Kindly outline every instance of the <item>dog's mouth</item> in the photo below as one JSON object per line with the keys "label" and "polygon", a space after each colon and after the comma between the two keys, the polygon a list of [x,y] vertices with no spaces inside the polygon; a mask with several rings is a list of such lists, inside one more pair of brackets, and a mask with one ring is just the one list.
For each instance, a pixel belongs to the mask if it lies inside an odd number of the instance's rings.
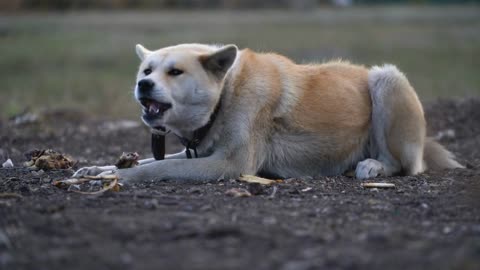
{"label": "dog's mouth", "polygon": [[161,116],[161,115],[172,107],[172,104],[169,103],[159,102],[155,100],[147,98],[142,98],[139,100],[143,108],[143,111],[145,115],[154,116]]}

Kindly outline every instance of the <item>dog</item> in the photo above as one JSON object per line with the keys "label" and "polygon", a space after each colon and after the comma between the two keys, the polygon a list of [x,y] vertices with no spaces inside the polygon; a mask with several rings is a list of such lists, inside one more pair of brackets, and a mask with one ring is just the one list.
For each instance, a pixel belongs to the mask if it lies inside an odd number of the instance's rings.
{"label": "dog", "polygon": [[78,170],[74,176],[114,173],[123,181],[162,180],[197,181],[236,178],[241,174],[262,175],[281,178],[292,178],[304,176],[333,176],[354,170],[357,179],[368,179],[381,176],[404,175],[414,175],[427,170],[462,168],[451,153],[432,139],[426,137],[426,123],[422,106],[417,95],[404,74],[392,65],[376,66],[369,68],[344,61],[333,61],[321,64],[298,65],[286,57],[273,53],[257,53],[249,49],[240,50],[234,45],[223,46],[196,44],[183,44],[151,51],[140,45],[135,46],[141,62],[136,80],[135,97],[143,108],[142,121],[157,132],[171,132],[180,137],[186,148],[183,152],[166,156],[165,160],[146,159],[140,161],[137,167],[117,170],[115,166],[88,167]]}

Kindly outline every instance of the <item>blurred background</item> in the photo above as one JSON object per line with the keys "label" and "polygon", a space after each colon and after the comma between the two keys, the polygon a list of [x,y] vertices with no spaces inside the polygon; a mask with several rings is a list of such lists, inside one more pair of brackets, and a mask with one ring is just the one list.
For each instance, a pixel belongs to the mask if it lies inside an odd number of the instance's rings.
{"label": "blurred background", "polygon": [[0,118],[6,119],[25,111],[58,108],[72,108],[111,118],[138,119],[140,107],[133,100],[133,88],[138,61],[133,46],[140,43],[151,49],[187,42],[212,43],[235,43],[241,48],[247,47],[260,51],[275,51],[285,55],[300,63],[317,62],[340,58],[367,65],[394,63],[407,74],[423,101],[430,101],[440,97],[469,96],[480,96],[480,1],[418,0],[414,1],[336,0],[264,0],[97,0],[0,0]]}

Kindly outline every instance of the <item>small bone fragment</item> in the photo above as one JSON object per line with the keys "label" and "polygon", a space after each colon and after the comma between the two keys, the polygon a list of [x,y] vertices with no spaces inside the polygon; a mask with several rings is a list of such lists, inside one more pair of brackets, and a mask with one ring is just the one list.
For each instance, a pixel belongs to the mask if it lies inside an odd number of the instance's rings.
{"label": "small bone fragment", "polygon": [[242,175],[237,179],[244,182],[253,183],[258,183],[264,185],[272,185],[270,184],[276,183],[276,181],[251,175]]}
{"label": "small bone fragment", "polygon": [[395,188],[395,184],[391,183],[362,183],[361,186],[365,188]]}

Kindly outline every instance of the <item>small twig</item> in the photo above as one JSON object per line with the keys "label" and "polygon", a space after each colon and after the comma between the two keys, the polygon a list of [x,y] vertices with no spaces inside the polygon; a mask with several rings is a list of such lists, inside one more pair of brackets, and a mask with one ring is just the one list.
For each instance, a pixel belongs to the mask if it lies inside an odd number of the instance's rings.
{"label": "small twig", "polygon": [[0,193],[0,198],[14,198],[23,199],[23,196],[19,194],[15,193]]}
{"label": "small twig", "polygon": [[271,195],[268,196],[269,199],[274,199],[277,192],[278,188],[277,186],[273,186],[273,190],[271,194]]}
{"label": "small twig", "polygon": [[110,175],[96,176],[88,176],[88,175],[81,177],[84,178],[92,180],[118,180],[118,177],[114,174],[108,174]]}
{"label": "small twig", "polygon": [[59,186],[63,184],[67,185],[71,185],[80,184],[86,182],[92,181],[92,179],[82,178],[70,178],[72,179],[61,180],[53,181],[53,185],[58,187]]}

